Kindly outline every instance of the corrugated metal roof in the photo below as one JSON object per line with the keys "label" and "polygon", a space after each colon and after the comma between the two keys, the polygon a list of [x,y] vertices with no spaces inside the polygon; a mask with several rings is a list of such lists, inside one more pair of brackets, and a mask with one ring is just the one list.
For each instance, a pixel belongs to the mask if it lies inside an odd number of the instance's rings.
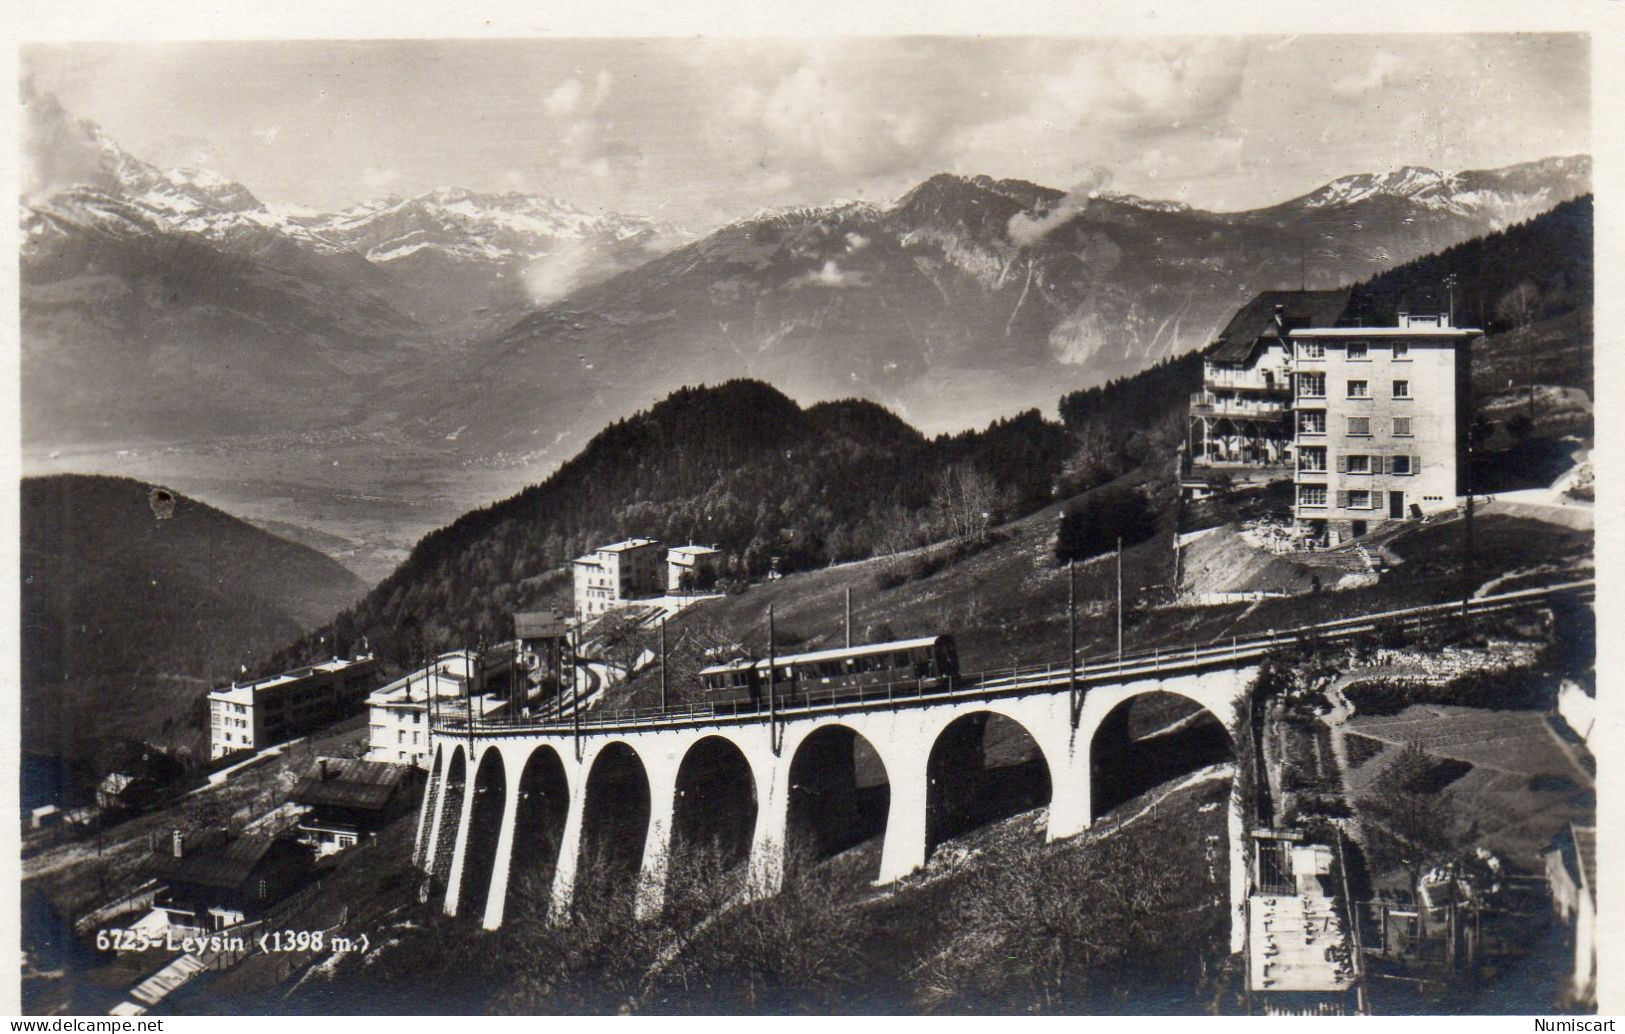
{"label": "corrugated metal roof", "polygon": [[1276,337],[1275,309],[1280,305],[1289,326],[1330,327],[1342,316],[1348,305],[1350,289],[1305,291],[1283,290],[1261,292],[1238,311],[1217,337],[1208,357],[1212,361],[1230,363],[1244,363],[1251,357],[1261,338]]}

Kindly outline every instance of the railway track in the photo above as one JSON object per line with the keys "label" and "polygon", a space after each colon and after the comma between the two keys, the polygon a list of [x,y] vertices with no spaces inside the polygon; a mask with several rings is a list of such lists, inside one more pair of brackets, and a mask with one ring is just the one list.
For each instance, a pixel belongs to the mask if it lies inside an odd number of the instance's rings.
{"label": "railway track", "polygon": [[1138,650],[1118,657],[1076,664],[1029,665],[943,679],[901,682],[855,690],[829,690],[788,694],[775,702],[744,700],[677,707],[580,712],[564,718],[521,721],[481,720],[471,732],[465,720],[437,723],[436,733],[449,736],[507,736],[735,724],[900,706],[927,706],[970,699],[997,699],[1076,686],[1080,690],[1153,676],[1164,677],[1214,668],[1254,664],[1274,651],[1307,642],[1337,643],[1395,626],[1423,628],[1546,604],[1558,599],[1594,600],[1595,579],[1588,579],[1459,601],[1405,608],[1189,646]]}

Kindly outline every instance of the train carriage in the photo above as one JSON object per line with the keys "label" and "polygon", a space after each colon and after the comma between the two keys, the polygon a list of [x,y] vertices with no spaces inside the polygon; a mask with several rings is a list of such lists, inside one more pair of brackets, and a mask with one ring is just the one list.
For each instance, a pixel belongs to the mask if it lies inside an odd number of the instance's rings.
{"label": "train carriage", "polygon": [[[777,670],[776,693],[785,699],[814,693],[856,691],[890,685],[906,685],[913,689],[930,690],[958,676],[958,660],[952,635],[939,635],[778,656],[771,661]],[[769,659],[740,659],[709,667],[699,672],[706,689],[736,699],[747,691],[751,700],[760,700],[769,682]]]}

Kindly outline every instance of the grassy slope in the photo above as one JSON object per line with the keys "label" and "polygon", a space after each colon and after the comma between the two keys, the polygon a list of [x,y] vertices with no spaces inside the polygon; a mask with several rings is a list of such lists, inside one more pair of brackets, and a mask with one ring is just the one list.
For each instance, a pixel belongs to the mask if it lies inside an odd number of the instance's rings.
{"label": "grassy slope", "polygon": [[[854,643],[946,631],[957,635],[962,671],[970,673],[1014,665],[1065,661],[1067,645],[1067,574],[1052,556],[1056,515],[1068,504],[1060,503],[1001,528],[1002,541],[928,577],[887,589],[878,588],[876,577],[890,569],[906,569],[911,558],[876,559],[794,574],[735,596],[701,604],[673,623],[672,632],[688,623],[765,651],[767,607],[771,604],[782,643],[811,647],[841,644],[845,590],[852,589]],[[1592,535],[1520,518],[1487,515],[1476,520],[1476,560],[1470,584],[1462,566],[1462,521],[1415,528],[1391,546],[1406,561],[1369,588],[1215,607],[1136,606],[1161,597],[1172,573],[1172,513],[1163,513],[1156,537],[1124,551],[1125,649],[1185,645],[1396,607],[1449,600],[1503,572],[1549,562],[1587,567],[1592,551]],[[1078,566],[1079,646],[1085,657],[1103,657],[1115,651],[1115,562],[1109,555]],[[606,706],[651,706],[658,698],[653,675],[647,673],[607,702]],[[674,685],[670,697],[678,701],[698,691]]]}
{"label": "grassy slope", "polygon": [[[382,947],[367,957],[346,957],[284,998],[291,979],[275,990],[235,976],[198,987],[186,1000],[187,1011],[428,1013],[648,1012],[653,1013],[818,1011],[824,1013],[1021,1012],[1036,1003],[1018,973],[1029,960],[1019,944],[999,950],[998,910],[1011,868],[1042,867],[1041,881],[1098,866],[1106,837],[1122,839],[1121,849],[1146,851],[1166,874],[1178,874],[1148,920],[1167,936],[1156,946],[1141,944],[1086,998],[1090,1012],[1201,1012],[1209,1003],[1194,959],[1222,934],[1225,912],[1208,874],[1207,838],[1224,834],[1226,781],[1218,779],[1149,793],[1124,804],[1092,832],[1055,845],[1042,844],[1043,809],[1021,813],[968,834],[939,849],[925,870],[890,889],[875,890],[866,882],[880,843],[870,840],[813,868],[805,896],[732,910],[697,934],[690,952],[656,970],[651,961],[672,943],[662,935],[628,930],[581,973],[555,972],[553,936],[537,918],[514,914],[499,932],[483,932],[467,921],[445,922],[436,904],[415,905],[403,894],[399,866],[355,858],[334,875],[330,908],[336,914],[343,901],[366,901],[360,923]],[[820,958],[825,973],[815,983],[785,971],[752,1006],[739,969],[714,963],[730,945],[770,927],[792,940],[775,944],[790,960]],[[1056,905],[1095,916],[1088,922],[1131,921],[1109,901],[1066,900]],[[793,941],[798,930],[843,931],[849,939],[835,946]],[[957,972],[973,972],[975,980],[953,979],[945,989],[940,977]],[[394,839],[404,862],[409,833]],[[1003,989],[991,995],[972,984]]]}

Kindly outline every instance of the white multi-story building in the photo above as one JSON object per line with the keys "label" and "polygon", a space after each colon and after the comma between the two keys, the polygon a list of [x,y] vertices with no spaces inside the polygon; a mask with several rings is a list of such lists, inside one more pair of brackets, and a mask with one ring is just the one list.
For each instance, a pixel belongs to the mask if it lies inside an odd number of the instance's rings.
{"label": "white multi-story building", "polygon": [[714,583],[721,566],[722,552],[712,547],[691,544],[670,548],[667,553],[667,590],[672,593],[711,587]]}
{"label": "white multi-story building", "polygon": [[349,659],[336,659],[274,676],[213,690],[208,696],[210,711],[210,755],[213,760],[233,753],[261,749],[354,714],[375,679],[376,665],[370,652]]}
{"label": "white multi-story building", "polygon": [[645,538],[634,538],[601,547],[573,561],[574,596],[577,615],[584,618],[600,615],[631,600],[663,593],[666,588],[666,572],[663,565],[664,553],[659,541]]}
{"label": "white multi-story building", "polygon": [[1465,490],[1466,446],[1470,418],[1470,342],[1481,330],[1453,327],[1448,313],[1399,313],[1397,326],[1310,328],[1292,330],[1294,384],[1295,519],[1301,535],[1331,545],[1362,536],[1382,523],[1454,508]]}
{"label": "white multi-story building", "polygon": [[[469,683],[476,665],[474,651],[463,649],[442,654],[431,663],[376,690],[368,696],[369,732],[368,760],[427,768],[431,757],[430,701],[461,709],[467,706]],[[482,714],[498,704],[482,696],[476,698]]]}
{"label": "white multi-story building", "polygon": [[1311,543],[1334,545],[1365,535],[1379,524],[1454,508],[1465,490],[1466,448],[1470,411],[1470,344],[1481,330],[1454,327],[1446,305],[1403,307],[1394,326],[1367,326],[1349,313],[1350,290],[1281,291],[1261,293],[1234,316],[1205,359],[1203,391],[1192,398],[1188,447],[1193,478],[1200,467],[1261,466],[1290,470],[1294,483],[1293,513],[1297,534]]}

